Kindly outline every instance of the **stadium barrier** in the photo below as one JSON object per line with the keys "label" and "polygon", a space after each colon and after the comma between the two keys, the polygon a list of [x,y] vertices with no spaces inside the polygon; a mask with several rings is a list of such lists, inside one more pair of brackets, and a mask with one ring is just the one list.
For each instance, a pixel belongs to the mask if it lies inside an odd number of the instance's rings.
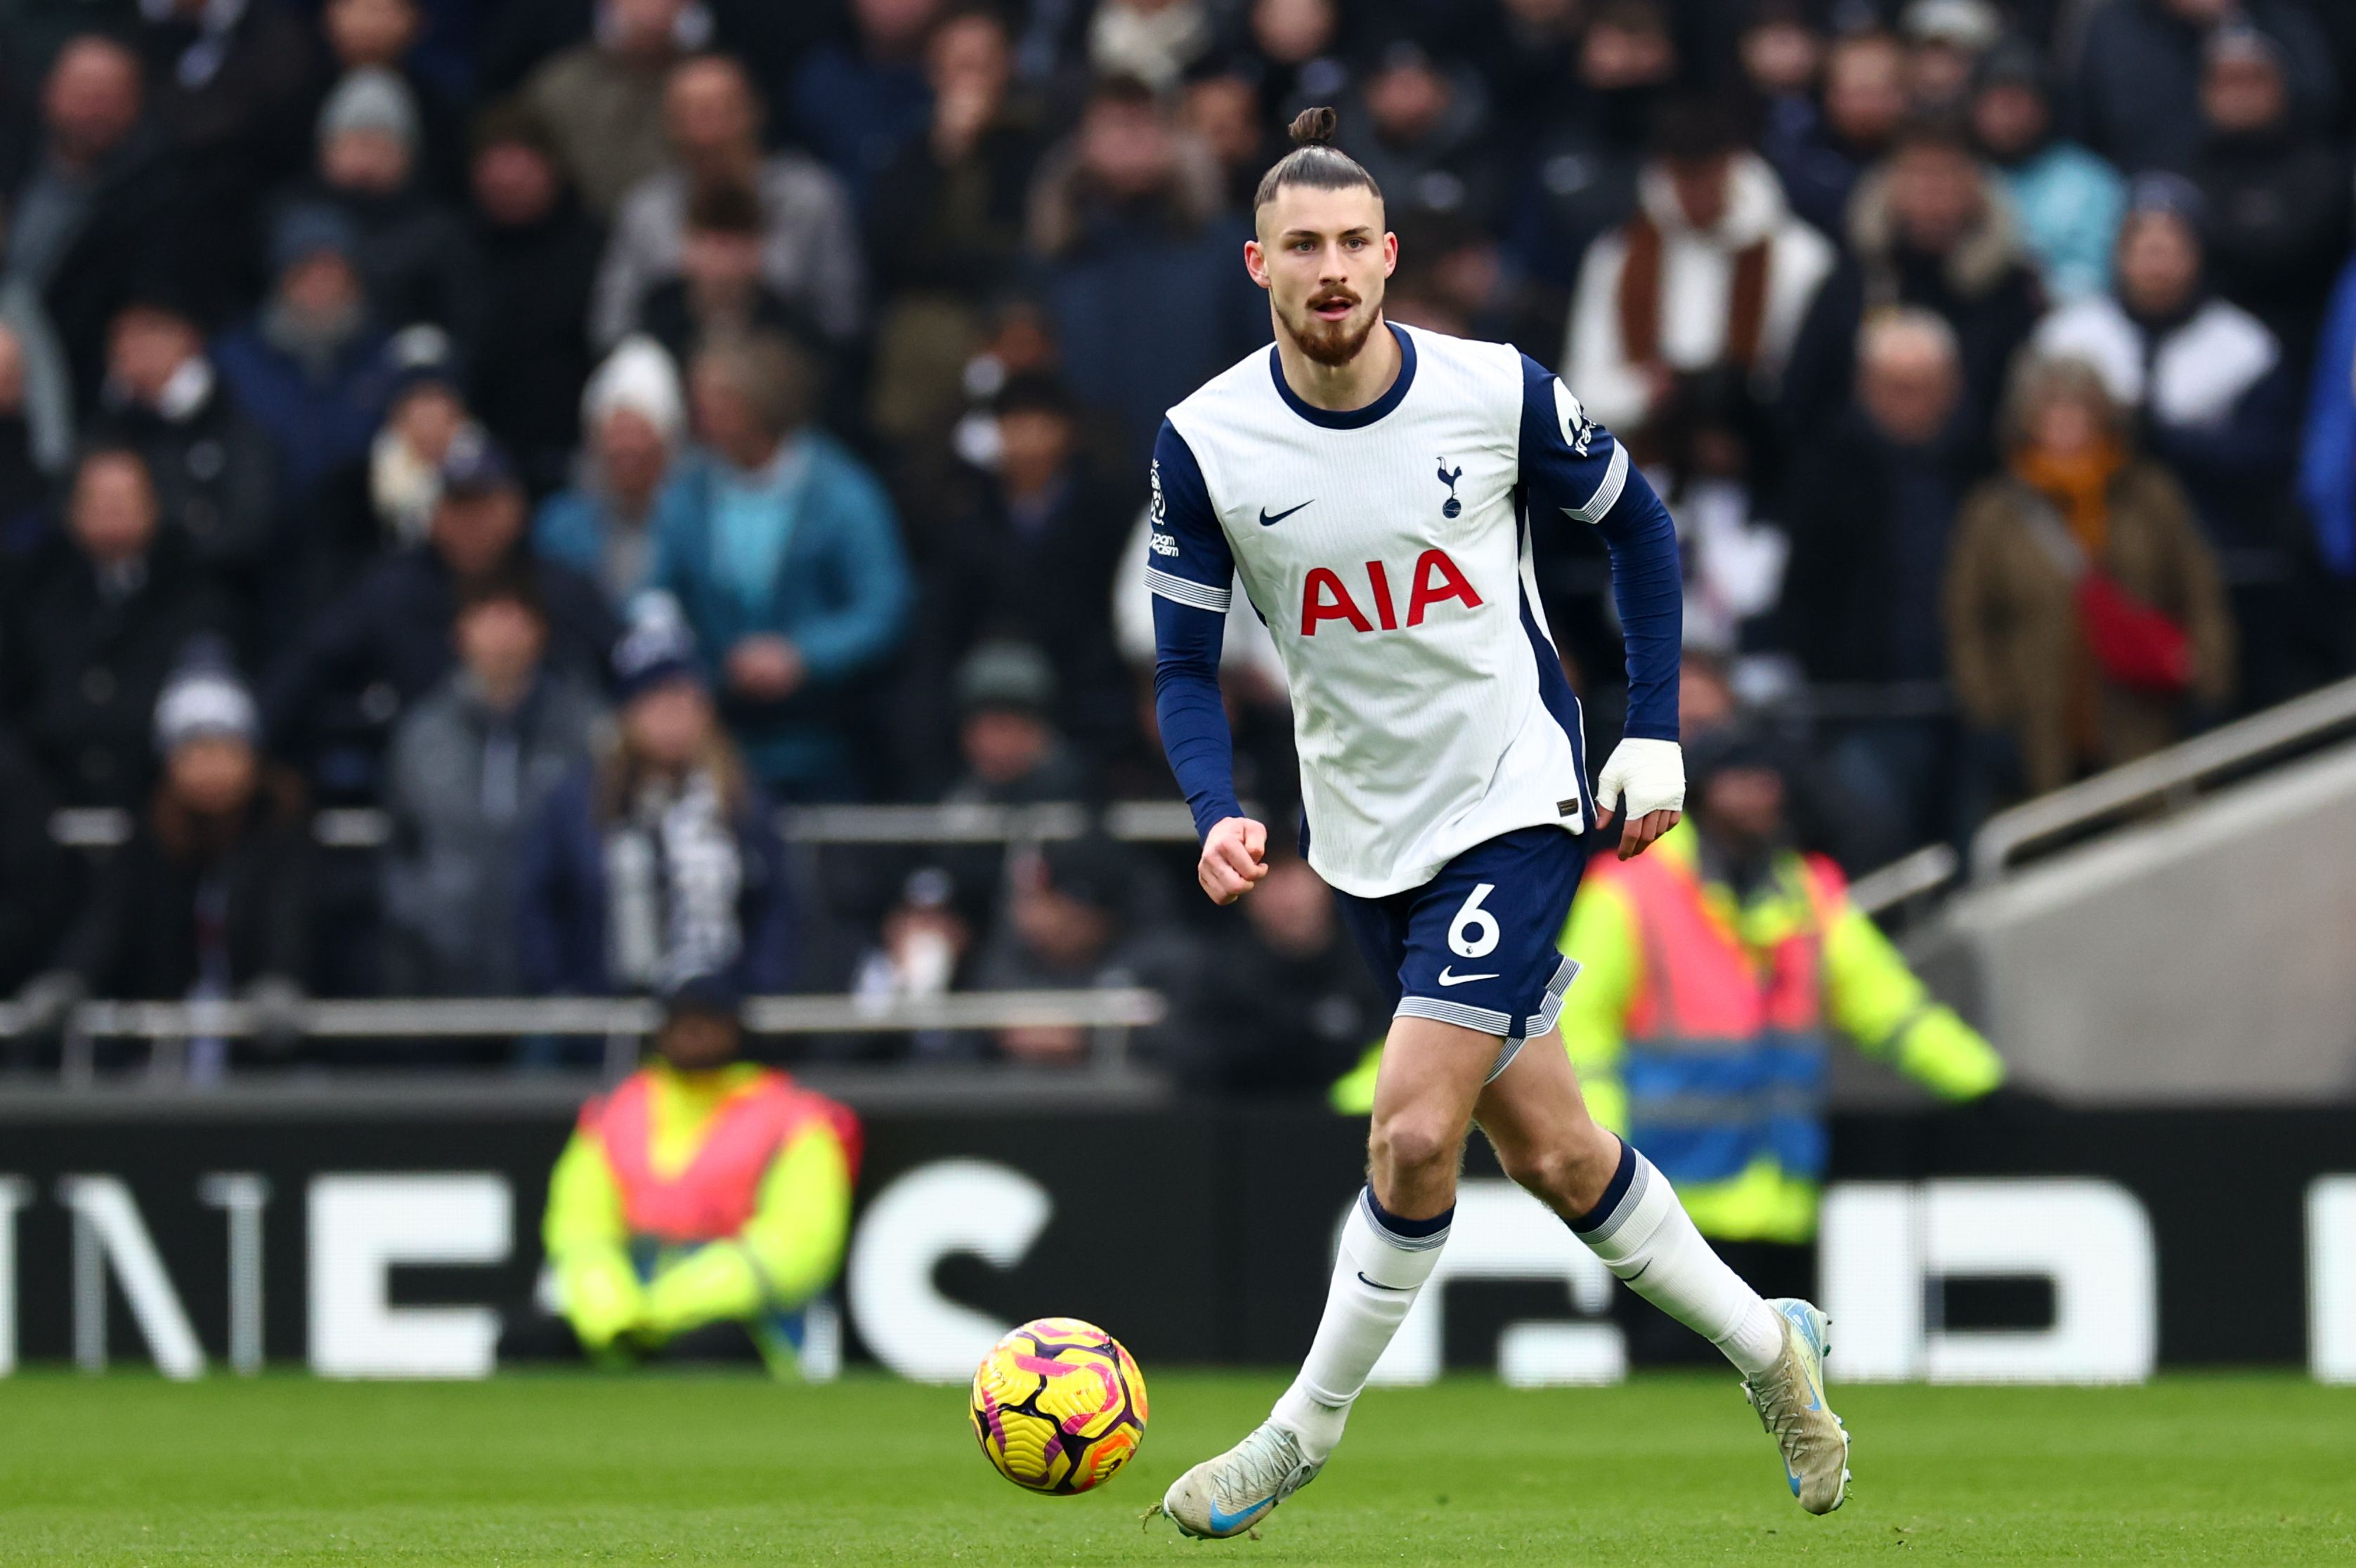
{"label": "stadium barrier", "polygon": [[[577,1093],[546,1083],[532,1096],[448,1090],[326,1094],[298,1083],[198,1094],[107,1090],[0,1094],[0,1361],[152,1362],[176,1377],[289,1360],[335,1376],[472,1376],[489,1371],[503,1314],[530,1310],[541,1264],[536,1236],[550,1167],[570,1127]],[[2133,1382],[2162,1365],[2305,1362],[2320,1377],[2356,1381],[2356,1110],[2059,1112],[2009,1123],[1926,1113],[1837,1117],[1820,1295],[1841,1323],[1835,1360],[1844,1378]],[[869,1153],[840,1298],[850,1353],[913,1378],[958,1380],[1003,1327],[1034,1315],[1069,1312],[1107,1324],[1151,1363],[1290,1364],[1314,1328],[1333,1235],[1359,1179],[1363,1126],[1309,1109],[1058,1100],[1053,1073],[1030,1085],[941,1078],[925,1099],[865,1104]],[[1448,1367],[1487,1368],[1515,1384],[1613,1381],[1626,1372],[1625,1344],[1605,1310],[1613,1288],[1585,1251],[1476,1149],[1442,1270],[1377,1375],[1420,1382]]]}

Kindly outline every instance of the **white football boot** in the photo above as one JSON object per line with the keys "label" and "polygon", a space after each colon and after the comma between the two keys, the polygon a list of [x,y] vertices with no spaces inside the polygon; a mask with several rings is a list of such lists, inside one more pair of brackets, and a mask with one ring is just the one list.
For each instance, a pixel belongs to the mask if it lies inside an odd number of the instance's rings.
{"label": "white football boot", "polygon": [[1785,1348],[1776,1364],[1762,1374],[1743,1380],[1745,1393],[1780,1448],[1790,1490],[1805,1511],[1821,1516],[1840,1507],[1847,1494],[1849,1437],[1839,1417],[1831,1411],[1825,1395],[1825,1359],[1829,1349],[1829,1317],[1812,1304],[1796,1298],[1772,1298],[1766,1303],[1784,1319]]}
{"label": "white football boot", "polygon": [[1170,1487],[1159,1507],[1185,1536],[1226,1539],[1251,1530],[1279,1503],[1315,1477],[1322,1467],[1305,1459],[1292,1433],[1266,1421],[1232,1449],[1187,1471]]}

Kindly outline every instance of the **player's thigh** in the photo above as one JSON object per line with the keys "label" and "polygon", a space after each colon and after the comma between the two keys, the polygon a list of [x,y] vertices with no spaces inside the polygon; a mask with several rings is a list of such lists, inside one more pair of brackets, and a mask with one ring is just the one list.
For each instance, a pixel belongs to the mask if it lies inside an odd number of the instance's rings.
{"label": "player's thigh", "polygon": [[1378,1165],[1387,1158],[1412,1167],[1444,1158],[1452,1163],[1472,1120],[1474,1106],[1500,1051],[1500,1039],[1466,1028],[1416,1016],[1400,1016],[1392,1019],[1376,1079],[1370,1138]]}
{"label": "player's thigh", "polygon": [[1619,1139],[1592,1121],[1558,1032],[1551,1031],[1527,1043],[1503,1072],[1486,1084],[1476,1100],[1475,1117],[1510,1177],[1569,1213],[1585,1212],[1608,1185],[1620,1156]]}

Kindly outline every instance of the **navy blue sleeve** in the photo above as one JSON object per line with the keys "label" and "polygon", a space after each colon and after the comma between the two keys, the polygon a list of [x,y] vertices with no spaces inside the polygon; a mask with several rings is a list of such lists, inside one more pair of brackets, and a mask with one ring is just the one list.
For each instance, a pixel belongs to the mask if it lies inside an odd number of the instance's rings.
{"label": "navy blue sleeve", "polygon": [[1676,741],[1678,737],[1678,687],[1682,636],[1682,568],[1673,523],[1663,503],[1607,430],[1593,421],[1555,375],[1524,355],[1524,397],[1520,437],[1520,477],[1535,517],[1554,508],[1573,521],[1596,526],[1611,557],[1614,598],[1623,630],[1628,681],[1627,737]]}
{"label": "navy blue sleeve", "polygon": [[1166,755],[1190,807],[1200,837],[1225,817],[1242,815],[1234,791],[1232,739],[1218,682],[1218,667],[1233,579],[1233,562],[1194,457],[1179,433],[1165,421],[1157,438],[1152,472],[1147,581],[1152,593],[1156,646],[1155,693],[1157,720]]}

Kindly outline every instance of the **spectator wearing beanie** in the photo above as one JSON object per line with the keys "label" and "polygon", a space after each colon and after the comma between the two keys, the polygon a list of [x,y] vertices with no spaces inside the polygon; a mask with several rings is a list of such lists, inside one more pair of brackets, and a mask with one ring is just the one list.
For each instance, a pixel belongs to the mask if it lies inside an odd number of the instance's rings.
{"label": "spectator wearing beanie", "polygon": [[146,795],[154,760],[149,731],[159,693],[184,645],[198,633],[229,630],[229,608],[198,566],[194,539],[182,528],[162,527],[155,486],[144,457],[128,446],[93,446],[79,460],[66,504],[65,526],[23,567],[7,606],[5,655],[0,655],[9,718],[70,805],[132,806]]}
{"label": "spectator wearing beanie", "polygon": [[691,191],[701,187],[748,186],[756,192],[761,214],[761,279],[830,341],[845,340],[860,330],[865,311],[863,274],[856,224],[842,186],[825,167],[798,153],[764,154],[761,136],[765,107],[744,66],[725,56],[703,56],[680,63],[668,76],[663,108],[672,157],[666,168],[634,186],[617,211],[597,287],[592,336],[608,347],[631,329],[636,307],[652,285],[679,273]]}
{"label": "spectator wearing beanie", "polygon": [[[33,981],[22,997],[38,1026],[54,1027],[65,1008],[84,997],[162,1000],[244,1000],[253,1006],[265,1043],[291,1039],[312,955],[313,839],[299,784],[261,757],[256,706],[220,645],[200,642],[191,646],[154,705],[152,745],[163,773],[126,845],[105,859],[49,973]],[[200,1039],[189,1042],[189,1073],[198,1081],[217,1075],[230,1056],[226,1041]]]}
{"label": "spectator wearing beanie", "polygon": [[2191,167],[2206,133],[2200,110],[2204,44],[2219,26],[2239,19],[2278,45],[2286,70],[2294,116],[2301,126],[2319,129],[2335,122],[2342,94],[2329,43],[2299,0],[2115,0],[2093,9],[2087,20],[2072,96],[2075,133],[2090,148],[2129,175],[2154,169],[2185,172]]}
{"label": "spectator wearing beanie", "polygon": [[2113,246],[2125,203],[2126,187],[2118,173],[2101,158],[2056,133],[2056,105],[2047,69],[2040,52],[2024,39],[2010,39],[1992,49],[1981,59],[1969,101],[1969,117],[1976,146],[1992,165],[2019,223],[2022,240],[2040,270],[2048,293],[2062,301],[2099,293],[2109,285]]}
{"label": "spectator wearing beanie", "polygon": [[256,315],[218,340],[212,357],[234,398],[273,439],[289,505],[300,505],[322,478],[367,453],[394,386],[394,376],[359,271],[359,235],[349,219],[333,207],[305,204],[284,210],[274,226],[270,251],[275,283]]}
{"label": "spectator wearing beanie", "polygon": [[520,866],[518,943],[524,985],[534,993],[595,996],[650,992],[680,975],[725,974],[740,991],[768,995],[787,988],[796,969],[794,909],[772,808],[719,723],[692,636],[672,603],[657,596],[615,647],[610,668],[619,711],[611,733],[592,761],[576,769],[539,810],[525,841]]}
{"label": "spectator wearing beanie", "polygon": [[1665,112],[1639,183],[1639,212],[1591,248],[1582,267],[1564,357],[1564,375],[1590,412],[1644,452],[1647,431],[1673,400],[1675,379],[1728,368],[1748,379],[1762,402],[1768,400],[1811,300],[1835,264],[1832,245],[1790,212],[1776,177],[1763,160],[1745,150],[1732,117],[1697,101],[1682,101]]}
{"label": "spectator wearing beanie", "polygon": [[1915,112],[1953,117],[1964,112],[1977,68],[1987,53],[2001,37],[2004,19],[1990,0],[1911,0],[1900,18],[1900,29],[1912,48],[1908,64],[1909,95]]}
{"label": "spectator wearing beanie", "polygon": [[586,760],[604,708],[594,683],[579,670],[548,667],[546,620],[528,584],[506,578],[479,588],[459,609],[453,631],[459,662],[446,680],[404,716],[391,737],[386,799],[394,831],[383,865],[389,989],[398,994],[503,996],[516,994],[523,983],[517,948],[518,879],[523,837],[551,795]]}
{"label": "spectator wearing beanie", "polygon": [[424,323],[442,328],[467,355],[485,316],[481,262],[464,219],[417,179],[421,126],[417,104],[402,77],[384,67],[364,67],[348,73],[323,104],[317,124],[318,176],[296,199],[332,205],[350,220],[359,241],[356,262],[376,318],[392,331]]}
{"label": "spectator wearing beanie", "polygon": [[2209,133],[2189,166],[2190,176],[2206,198],[2209,275],[2217,292],[2263,319],[2303,366],[2335,273],[2350,249],[2351,175],[2348,154],[2295,116],[2289,67],[2281,44],[2255,27],[2238,25],[2218,29],[2204,48],[2200,107]]}
{"label": "spectator wearing beanie", "polygon": [[573,449],[579,442],[578,394],[594,365],[586,326],[605,236],[597,223],[584,210],[543,131],[526,111],[487,114],[477,136],[470,174],[474,242],[482,262],[486,315],[469,368],[470,404],[491,431],[514,452],[533,495],[546,495],[565,482]]}
{"label": "spectator wearing beanie", "polygon": [[623,340],[597,370],[583,395],[581,418],[584,439],[574,483],[541,503],[533,524],[534,545],[545,558],[562,562],[596,581],[618,611],[648,582],[653,568],[653,525],[658,503],[685,434],[684,396],[673,360],[652,338],[635,335]]}
{"label": "spectator wearing beanie", "polygon": [[851,693],[902,640],[912,592],[894,507],[875,476],[839,442],[811,425],[812,371],[806,358],[783,339],[763,337],[705,347],[691,368],[690,387],[700,448],[680,464],[659,501],[653,584],[675,596],[711,667],[723,714],[762,785],[787,799],[843,798],[857,788]]}
{"label": "spectator wearing beanie", "polygon": [[[331,72],[324,85],[328,92],[345,74],[365,68],[380,68],[395,73],[407,89],[419,114],[420,133],[417,169],[421,185],[437,197],[455,200],[463,190],[467,168],[464,109],[441,81],[419,68],[419,46],[431,23],[423,0],[326,0],[319,9],[323,37],[330,56]],[[305,122],[316,125],[319,105],[315,103]]]}
{"label": "spectator wearing beanie", "polygon": [[1794,350],[1783,384],[1783,411],[1793,440],[1803,443],[1837,416],[1851,388],[1860,325],[1868,313],[1902,304],[1928,309],[1946,319],[1960,346],[1966,410],[1976,429],[1989,428],[2013,357],[2044,311],[2044,295],[2006,200],[1960,133],[1936,122],[1920,122],[1904,133],[1888,159],[1858,186],[1847,218],[1849,252],[1817,294]]}

